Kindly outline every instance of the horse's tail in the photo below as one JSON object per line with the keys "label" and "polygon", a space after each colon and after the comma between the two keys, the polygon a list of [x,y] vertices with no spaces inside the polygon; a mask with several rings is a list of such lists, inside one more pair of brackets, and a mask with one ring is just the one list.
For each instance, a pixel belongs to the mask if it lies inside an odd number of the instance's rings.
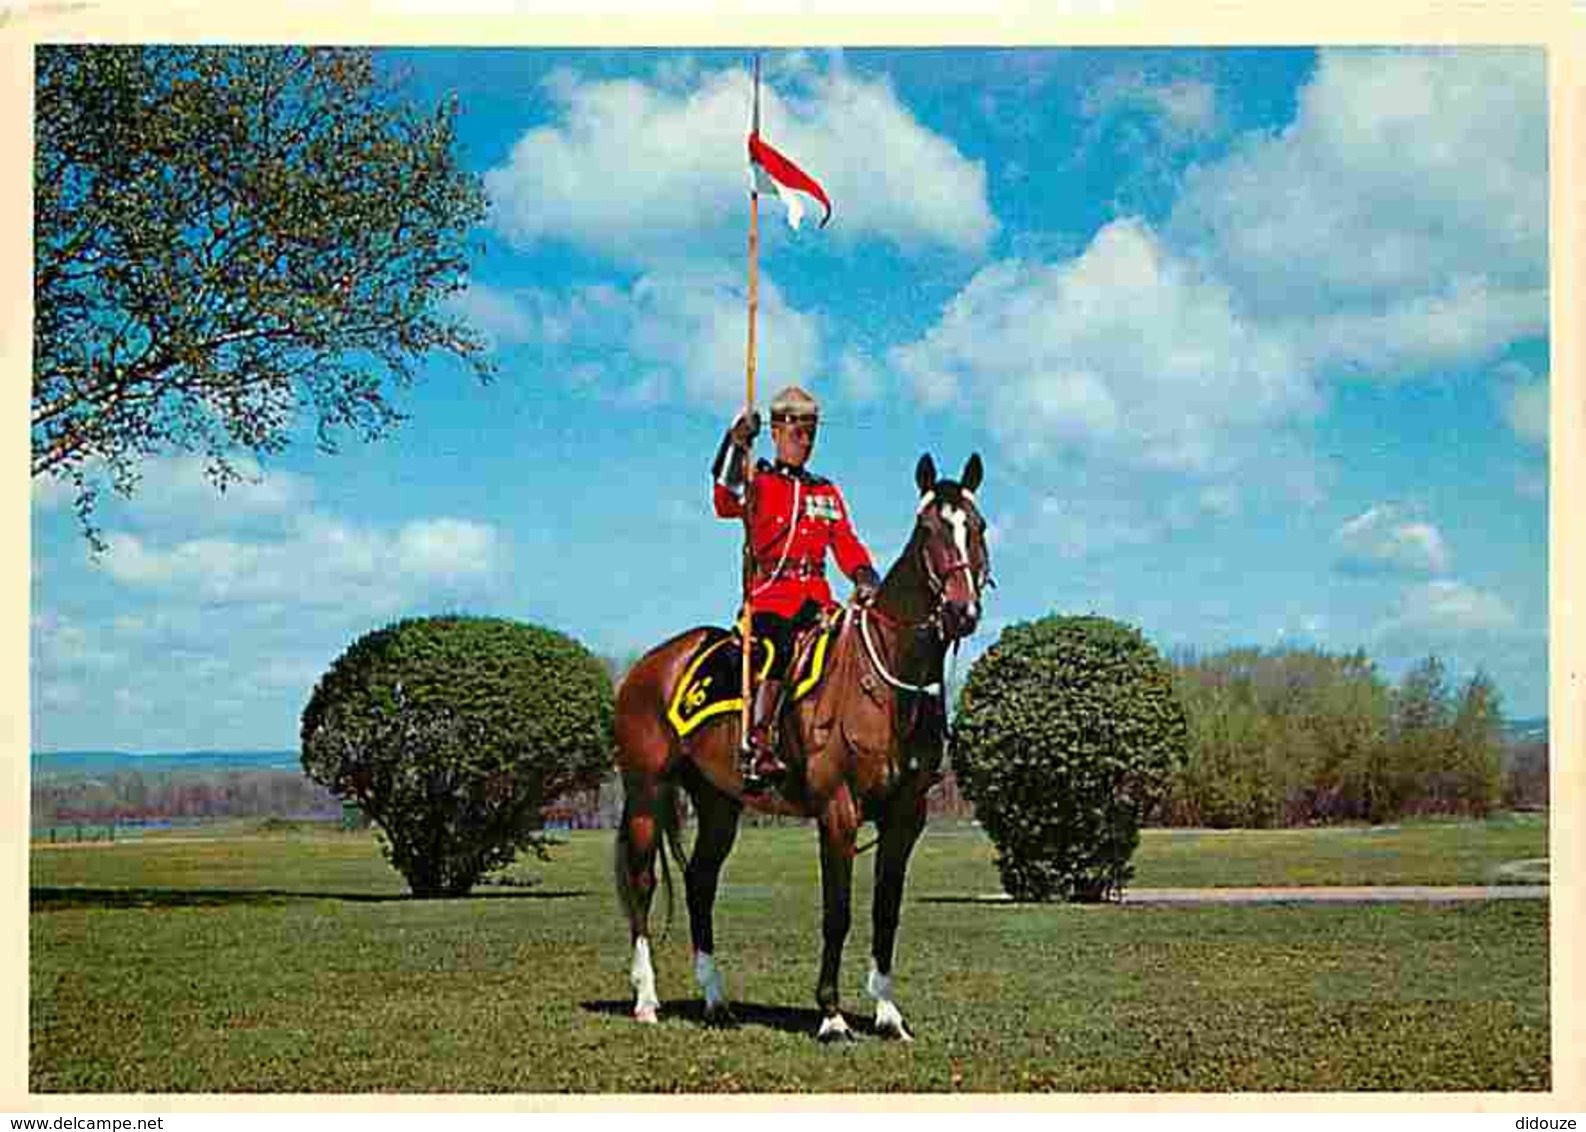
{"label": "horse's tail", "polygon": [[[669,933],[674,917],[674,889],[668,856],[674,857],[680,870],[687,868],[681,838],[678,786],[674,775],[663,775],[657,780],[654,814],[661,843],[657,847],[666,906],[666,917],[662,938]],[[617,892],[622,911],[633,923],[639,900],[628,865],[628,852],[631,844],[630,823],[632,797],[625,784],[625,801],[614,847],[614,869]]]}

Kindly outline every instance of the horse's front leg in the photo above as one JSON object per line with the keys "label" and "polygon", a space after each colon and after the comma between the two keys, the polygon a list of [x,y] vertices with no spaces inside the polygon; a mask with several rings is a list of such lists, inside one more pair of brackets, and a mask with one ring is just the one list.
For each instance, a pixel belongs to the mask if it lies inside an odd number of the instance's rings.
{"label": "horse's front leg", "polygon": [[823,894],[823,946],[816,996],[823,1016],[818,1036],[821,1041],[851,1040],[854,1036],[841,1013],[839,1005],[839,975],[843,948],[851,923],[852,875],[859,816],[848,788],[845,784],[838,789],[819,820],[820,853]]}
{"label": "horse's front leg", "polygon": [[875,1027],[879,1035],[907,1041],[913,1040],[893,999],[892,969],[895,944],[908,860],[924,826],[926,798],[921,794],[916,798],[905,798],[892,806],[882,819],[877,850],[873,904],[872,962],[867,982],[867,991],[876,1001]]}

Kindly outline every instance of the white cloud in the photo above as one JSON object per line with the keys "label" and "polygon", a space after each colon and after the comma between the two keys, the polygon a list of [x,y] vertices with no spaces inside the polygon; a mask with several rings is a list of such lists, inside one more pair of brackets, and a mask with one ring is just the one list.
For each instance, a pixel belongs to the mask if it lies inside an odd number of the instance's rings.
{"label": "white cloud", "polygon": [[1517,495],[1524,499],[1539,500],[1546,499],[1549,486],[1546,471],[1539,471],[1529,468],[1516,468],[1514,474],[1514,485]]}
{"label": "white cloud", "polygon": [[74,490],[69,481],[46,475],[41,477],[34,477],[30,482],[31,502],[32,508],[39,512],[50,512],[69,505],[74,497]]}
{"label": "white cloud", "polygon": [[224,494],[218,494],[204,469],[205,460],[197,455],[150,459],[143,466],[143,478],[139,490],[139,511],[187,515],[221,509],[250,515],[280,514],[302,506],[312,497],[312,484],[304,477],[278,470],[267,473],[253,457],[236,456],[231,460],[244,481],[228,485]]}
{"label": "white cloud", "polygon": [[1221,518],[1231,518],[1238,514],[1241,508],[1241,493],[1231,486],[1219,484],[1207,487],[1199,493],[1198,505],[1205,514]]}
{"label": "white cloud", "polygon": [[1085,84],[1079,112],[1087,121],[1078,145],[1078,163],[1106,172],[1112,186],[1109,207],[1115,216],[1141,211],[1153,212],[1178,189],[1184,160],[1196,149],[1222,137],[1227,125],[1214,83],[1191,77],[1163,77],[1159,72],[1125,64],[1124,68],[1095,76]]}
{"label": "white cloud", "polygon": [[397,534],[395,545],[395,560],[403,575],[419,579],[455,580],[461,578],[487,576],[497,568],[499,558],[498,537],[493,527],[469,521],[447,518],[409,522]]}
{"label": "white cloud", "polygon": [[525,301],[511,292],[472,280],[466,289],[449,300],[449,307],[484,335],[496,347],[537,339],[555,338],[556,329],[533,317],[533,312]]}
{"label": "white cloud", "polygon": [[[672,368],[687,396],[696,401],[725,407],[742,402],[747,341],[746,285],[731,270],[703,267],[686,273],[643,277],[635,284],[631,295],[634,323],[632,348],[641,358]],[[759,291],[760,310],[757,325],[757,377],[762,376],[768,388],[796,381],[812,381],[822,355],[820,323],[816,317],[791,309],[772,280],[762,275]]]}
{"label": "white cloud", "polygon": [[[917,341],[892,349],[886,360],[925,408],[977,411],[1017,463],[1081,456],[1089,467],[1170,470],[1199,479],[1201,488],[1259,479],[1305,501],[1320,498],[1325,469],[1305,443],[1304,427],[1321,410],[1326,382],[1352,373],[1388,380],[1475,363],[1548,328],[1545,62],[1541,51],[1464,49],[1455,52],[1326,50],[1300,96],[1297,119],[1284,131],[1247,134],[1223,159],[1189,169],[1174,212],[1160,229],[1128,217],[1106,224],[1082,250],[1000,261],[978,272]],[[1099,87],[1087,104],[1092,115],[1147,112],[1190,129],[1216,127],[1215,92],[1126,76]],[[1399,548],[1432,569],[1447,556],[1432,531],[1409,531]],[[1512,399],[1509,418],[1516,429],[1534,428],[1542,395],[1529,388]],[[1215,518],[1227,510],[1208,497],[1202,512]]]}
{"label": "white cloud", "polygon": [[35,713],[41,708],[63,712],[76,708],[87,701],[87,694],[80,684],[60,680],[44,681],[35,678],[32,683],[32,694],[36,701]]}
{"label": "white cloud", "polygon": [[921,340],[893,350],[889,359],[928,407],[960,402],[982,407],[989,424],[1018,459],[1033,460],[1070,448],[1128,465],[1212,473],[1272,444],[1271,433],[1314,413],[1321,403],[1309,377],[1286,343],[1238,315],[1227,288],[1174,256],[1143,221],[1122,219],[1103,228],[1080,257],[1057,264],[1002,261],[982,271],[951,301],[939,322]]}
{"label": "white cloud", "polygon": [[1132,72],[1112,76],[1087,92],[1080,111],[1092,119],[1102,119],[1125,113],[1145,113],[1156,123],[1162,138],[1170,144],[1183,144],[1214,134],[1220,127],[1216,90],[1212,83],[1196,79],[1177,79],[1164,82],[1154,81],[1142,73]]}
{"label": "white cloud", "polygon": [[488,580],[504,566],[506,553],[494,528],[465,520],[444,518],[412,522],[393,532],[353,526],[335,519],[311,515],[293,523],[284,538],[254,541],[217,537],[190,539],[162,546],[125,531],[108,534],[109,549],[98,564],[113,580],[129,587],[217,603],[289,602],[297,607],[352,606],[378,611],[394,609],[437,587]]}
{"label": "white cloud", "polygon": [[[253,456],[236,454],[230,460],[242,479],[228,484],[224,492],[217,490],[207,470],[207,459],[201,455],[148,456],[139,463],[140,479],[134,495],[128,499],[108,492],[101,499],[98,522],[124,521],[143,526],[209,530],[230,528],[284,515],[306,507],[314,496],[312,480],[280,469],[266,471]],[[33,502],[40,510],[52,510],[69,504],[75,492],[69,483],[50,480],[33,480]]]}
{"label": "white cloud", "polygon": [[1378,505],[1349,520],[1335,534],[1336,568],[1350,573],[1381,573],[1442,574],[1450,569],[1450,556],[1441,532],[1432,524],[1407,518],[1401,509],[1393,505]]}
{"label": "white cloud", "polygon": [[50,610],[39,610],[31,617],[32,663],[36,666],[54,670],[78,672],[103,670],[117,667],[124,662],[124,653],[106,646],[99,637],[73,618]]}
{"label": "white cloud", "polygon": [[1383,306],[1345,307],[1335,313],[1320,312],[1284,329],[1296,339],[1296,349],[1308,354],[1308,364],[1318,369],[1335,367],[1390,380],[1442,366],[1454,366],[1488,357],[1513,342],[1545,333],[1548,327],[1548,297],[1545,288],[1504,289],[1479,280],[1462,279],[1435,293],[1403,295]]}
{"label": "white cloud", "polygon": [[[736,68],[723,71],[671,71],[652,82],[633,80],[592,81],[563,70],[546,83],[555,108],[554,119],[519,138],[507,163],[485,175],[496,227],[521,246],[552,238],[590,247],[627,263],[692,257],[702,248],[741,242],[742,230],[722,223],[724,216],[747,215],[748,168],[745,142],[750,94],[749,74]],[[943,247],[972,254],[984,248],[998,227],[987,202],[985,165],[964,157],[951,142],[920,125],[886,82],[855,77],[836,58],[823,68],[805,58],[773,70],[762,90],[762,136],[820,181],[835,203],[829,234],[843,240],[877,237],[904,248]]]}
{"label": "white cloud", "polygon": [[1545,56],[1540,50],[1462,48],[1453,52],[1324,50],[1300,100],[1296,121],[1280,133],[1249,135],[1221,162],[1191,170],[1169,227],[1171,239],[1233,285],[1247,308],[1295,337],[1312,361],[1380,370],[1415,369],[1486,357],[1518,337],[1540,333],[1547,327],[1547,97]]}
{"label": "white cloud", "polygon": [[1501,597],[1455,580],[1436,580],[1413,587],[1404,594],[1396,610],[1377,627],[1376,636],[1383,647],[1401,656],[1455,650],[1479,641],[1512,636],[1518,628],[1518,617]]}
{"label": "white cloud", "polygon": [[885,378],[880,368],[869,356],[851,348],[845,351],[839,362],[837,373],[839,386],[849,400],[860,404],[873,402],[879,398],[885,388]]}
{"label": "white cloud", "polygon": [[1507,423],[1516,436],[1531,444],[1546,447],[1549,441],[1550,381],[1547,375],[1535,379],[1527,367],[1510,361],[1497,368],[1495,387]]}
{"label": "white cloud", "polygon": [[325,672],[326,666],[321,660],[288,655],[278,655],[265,658],[262,662],[251,666],[252,680],[255,686],[300,693],[306,698],[309,691]]}
{"label": "white cloud", "polygon": [[1085,499],[1073,496],[1045,496],[1039,502],[1033,528],[1027,534],[1033,542],[1051,545],[1064,558],[1082,558],[1120,548],[1149,544],[1162,535],[1161,524],[1136,513],[1131,505],[1121,500]]}
{"label": "white cloud", "polygon": [[[117,588],[112,612],[67,614],[46,607],[35,613],[30,678],[35,742],[54,749],[109,747],[164,750],[204,747],[290,746],[295,743],[295,723],[316,681],[351,640],[395,616],[441,610],[400,577],[391,587],[347,589],[339,606],[316,598],[226,605],[223,632],[217,632],[217,613],[197,587],[148,585]],[[380,606],[394,591],[406,599],[400,606]],[[128,727],[135,713],[141,713],[137,727]]]}
{"label": "white cloud", "polygon": [[[578,385],[596,388],[624,403],[647,406],[675,396],[723,410],[743,401],[747,340],[747,286],[740,273],[723,263],[703,261],[641,276],[625,289],[604,285],[579,288],[562,295],[539,290],[514,293],[511,302],[523,324],[539,327],[539,343],[565,360],[565,370]],[[825,338],[819,318],[790,307],[772,278],[763,272],[758,287],[757,358],[761,380],[771,387],[795,381],[808,386],[818,385]]]}
{"label": "white cloud", "polygon": [[1221,523],[1240,513],[1244,506],[1240,490],[1219,481],[1199,487],[1183,484],[1176,474],[1159,475],[1145,487],[1141,485],[1151,478],[1131,469],[1091,469],[1066,481],[1062,491],[1043,495],[1028,515],[1007,520],[1017,526],[1018,542],[1052,548],[1064,558],[1078,559],[1160,542],[1204,523]]}
{"label": "white cloud", "polygon": [[123,717],[147,715],[154,708],[154,703],[142,689],[125,685],[114,689],[111,698],[116,714]]}

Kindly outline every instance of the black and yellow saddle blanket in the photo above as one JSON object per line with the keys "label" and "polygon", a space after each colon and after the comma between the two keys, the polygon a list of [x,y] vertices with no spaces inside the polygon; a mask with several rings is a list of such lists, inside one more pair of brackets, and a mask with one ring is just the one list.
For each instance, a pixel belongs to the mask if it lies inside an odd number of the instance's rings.
{"label": "black and yellow saddle blanket", "polygon": [[[715,718],[742,710],[742,651],[741,634],[713,626],[695,651],[671,695],[666,716],[677,735],[686,736]],[[794,647],[798,652],[791,675],[791,694],[786,702],[796,702],[811,693],[819,685],[826,671],[828,652],[841,626],[841,618],[797,636]],[[755,680],[761,680],[774,663],[773,642],[757,636],[751,640],[751,662]]]}

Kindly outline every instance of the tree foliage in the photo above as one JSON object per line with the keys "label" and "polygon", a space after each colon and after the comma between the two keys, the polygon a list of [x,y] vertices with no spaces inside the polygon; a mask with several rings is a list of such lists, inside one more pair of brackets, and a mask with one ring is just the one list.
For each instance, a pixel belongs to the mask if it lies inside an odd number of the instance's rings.
{"label": "tree foliage", "polygon": [[1136,629],[1103,618],[1050,616],[1039,621],[1012,626],[974,663],[962,694],[951,743],[955,775],[997,850],[997,865],[1006,891],[1018,900],[1100,900],[1118,892],[1132,874],[1130,858],[1138,844],[1140,826],[1164,792],[1186,745],[1186,719],[1173,690],[1171,669]]}
{"label": "tree foliage", "polygon": [[1204,657],[1184,656],[1175,661],[1175,682],[1189,719],[1189,757],[1175,776],[1166,817],[1176,825],[1264,827],[1349,820],[1388,821],[1413,812],[1485,813],[1500,799],[1504,750],[1498,694],[1489,677],[1479,672],[1454,693],[1441,660],[1429,656],[1406,671],[1395,688],[1386,682],[1363,652],[1337,655],[1318,650],[1237,648]]}
{"label": "tree foliage", "polygon": [[541,807],[566,792],[597,787],[611,760],[612,685],[602,663],[570,638],[540,627],[497,619],[452,616],[402,621],[359,638],[336,660],[317,685],[301,719],[302,761],[307,774],[343,798],[354,799],[383,832],[387,856],[418,896],[462,895],[488,870],[510,862],[519,850],[534,843]]}
{"label": "tree foliage", "polygon": [[461,358],[482,377],[490,375],[482,340],[447,309],[445,299],[465,286],[469,231],[486,216],[480,179],[460,168],[455,151],[455,105],[427,111],[402,100],[400,88],[379,78],[368,50],[286,47],[41,45],[36,52],[35,279],[32,473],[71,481],[86,535],[98,544],[91,516],[101,486],[132,494],[142,457],[169,452],[201,453],[218,488],[240,477],[234,458],[282,451],[303,414],[311,412],[320,446],[332,451],[340,431],[375,439],[401,419],[387,388],[409,384],[419,361],[437,351]]}
{"label": "tree foliage", "polygon": [[1215,827],[1271,827],[1286,824],[1298,814],[1335,818],[1358,816],[1382,787],[1380,757],[1389,717],[1388,690],[1363,652],[1338,657],[1316,650],[1293,649],[1270,652],[1248,648],[1231,650],[1202,659],[1186,658],[1174,666],[1176,683],[1190,721],[1189,755],[1175,779],[1170,812],[1177,823]]}

